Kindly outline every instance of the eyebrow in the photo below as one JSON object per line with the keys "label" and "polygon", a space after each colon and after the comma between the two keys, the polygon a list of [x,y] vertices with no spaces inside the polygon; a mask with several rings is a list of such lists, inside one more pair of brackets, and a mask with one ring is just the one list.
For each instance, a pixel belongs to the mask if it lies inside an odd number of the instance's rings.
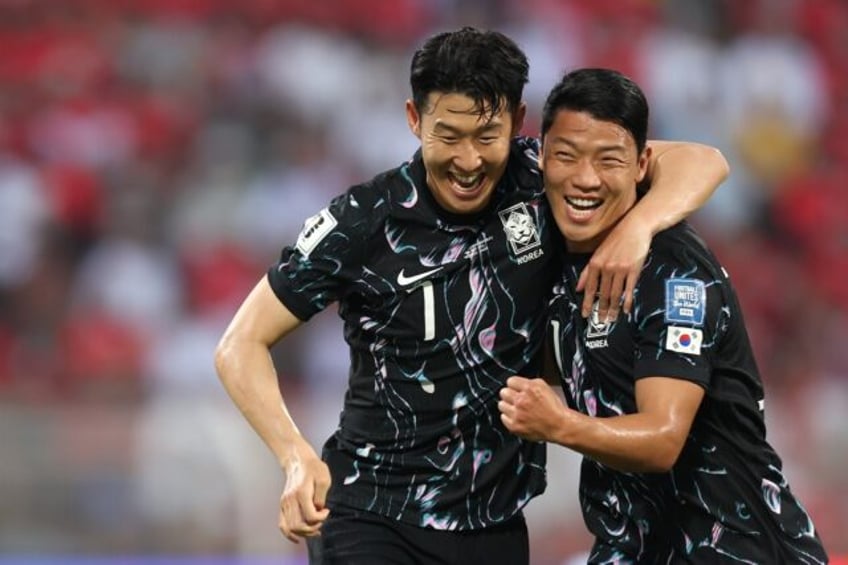
{"label": "eyebrow", "polygon": [[[437,121],[434,126],[433,130],[438,130],[460,135],[464,134],[464,132],[457,128],[441,121]],[[474,133],[484,133],[503,128],[503,124],[499,122],[488,122],[488,123],[476,129]]]}
{"label": "eyebrow", "polygon": [[[621,144],[614,144],[612,145],[606,145],[595,148],[596,151],[601,153],[618,152],[626,152],[627,148]],[[574,149],[580,149],[576,143],[567,138],[559,136],[552,137],[552,144],[564,144]]]}

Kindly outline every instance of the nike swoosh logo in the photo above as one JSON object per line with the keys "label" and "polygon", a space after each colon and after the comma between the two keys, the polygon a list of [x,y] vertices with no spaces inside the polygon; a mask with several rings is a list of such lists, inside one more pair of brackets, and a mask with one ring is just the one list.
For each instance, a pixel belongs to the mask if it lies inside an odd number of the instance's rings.
{"label": "nike swoosh logo", "polygon": [[401,286],[406,286],[419,281],[441,270],[442,266],[413,276],[406,277],[404,273],[404,269],[402,269],[398,275],[397,279],[397,283]]}

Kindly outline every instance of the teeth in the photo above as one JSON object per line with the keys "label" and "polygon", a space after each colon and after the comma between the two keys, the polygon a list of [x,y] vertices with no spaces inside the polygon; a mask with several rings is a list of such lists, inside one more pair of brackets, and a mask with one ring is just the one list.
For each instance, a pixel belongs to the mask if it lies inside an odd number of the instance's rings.
{"label": "teeth", "polygon": [[480,176],[479,174],[469,175],[461,175],[454,173],[452,175],[457,182],[459,184],[465,187],[469,187],[475,185],[479,180]]}
{"label": "teeth", "polygon": [[601,205],[601,200],[584,198],[566,197],[565,199],[567,203],[578,209],[592,209],[597,207]]}

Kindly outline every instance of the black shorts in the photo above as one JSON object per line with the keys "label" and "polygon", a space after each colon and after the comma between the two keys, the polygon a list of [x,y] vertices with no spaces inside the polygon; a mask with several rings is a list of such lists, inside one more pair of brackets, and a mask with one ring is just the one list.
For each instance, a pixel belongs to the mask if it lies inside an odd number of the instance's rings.
{"label": "black shorts", "polygon": [[310,565],[529,565],[529,545],[527,528],[523,516],[519,515],[500,525],[479,530],[463,531],[445,531],[415,526],[372,513],[344,508],[335,508],[322,526],[320,535],[307,540]]}

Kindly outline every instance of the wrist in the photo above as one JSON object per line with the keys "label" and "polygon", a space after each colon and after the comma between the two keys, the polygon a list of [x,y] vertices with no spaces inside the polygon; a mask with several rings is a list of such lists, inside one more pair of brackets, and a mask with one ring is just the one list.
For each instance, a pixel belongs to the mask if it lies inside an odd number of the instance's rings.
{"label": "wrist", "polygon": [[304,446],[308,447],[303,439],[296,436],[284,443],[276,452],[278,463],[282,469],[288,469],[292,466],[297,464],[303,459],[302,450]]}
{"label": "wrist", "polygon": [[581,420],[582,414],[565,406],[555,428],[554,438],[552,438],[553,442],[570,449],[575,449],[579,443],[578,438],[580,437],[582,424]]}
{"label": "wrist", "polygon": [[663,225],[659,220],[659,215],[646,212],[643,211],[643,207],[635,206],[625,215],[621,219],[617,228],[623,231],[627,231],[631,236],[641,237],[647,240],[651,240],[656,234],[664,229]]}

